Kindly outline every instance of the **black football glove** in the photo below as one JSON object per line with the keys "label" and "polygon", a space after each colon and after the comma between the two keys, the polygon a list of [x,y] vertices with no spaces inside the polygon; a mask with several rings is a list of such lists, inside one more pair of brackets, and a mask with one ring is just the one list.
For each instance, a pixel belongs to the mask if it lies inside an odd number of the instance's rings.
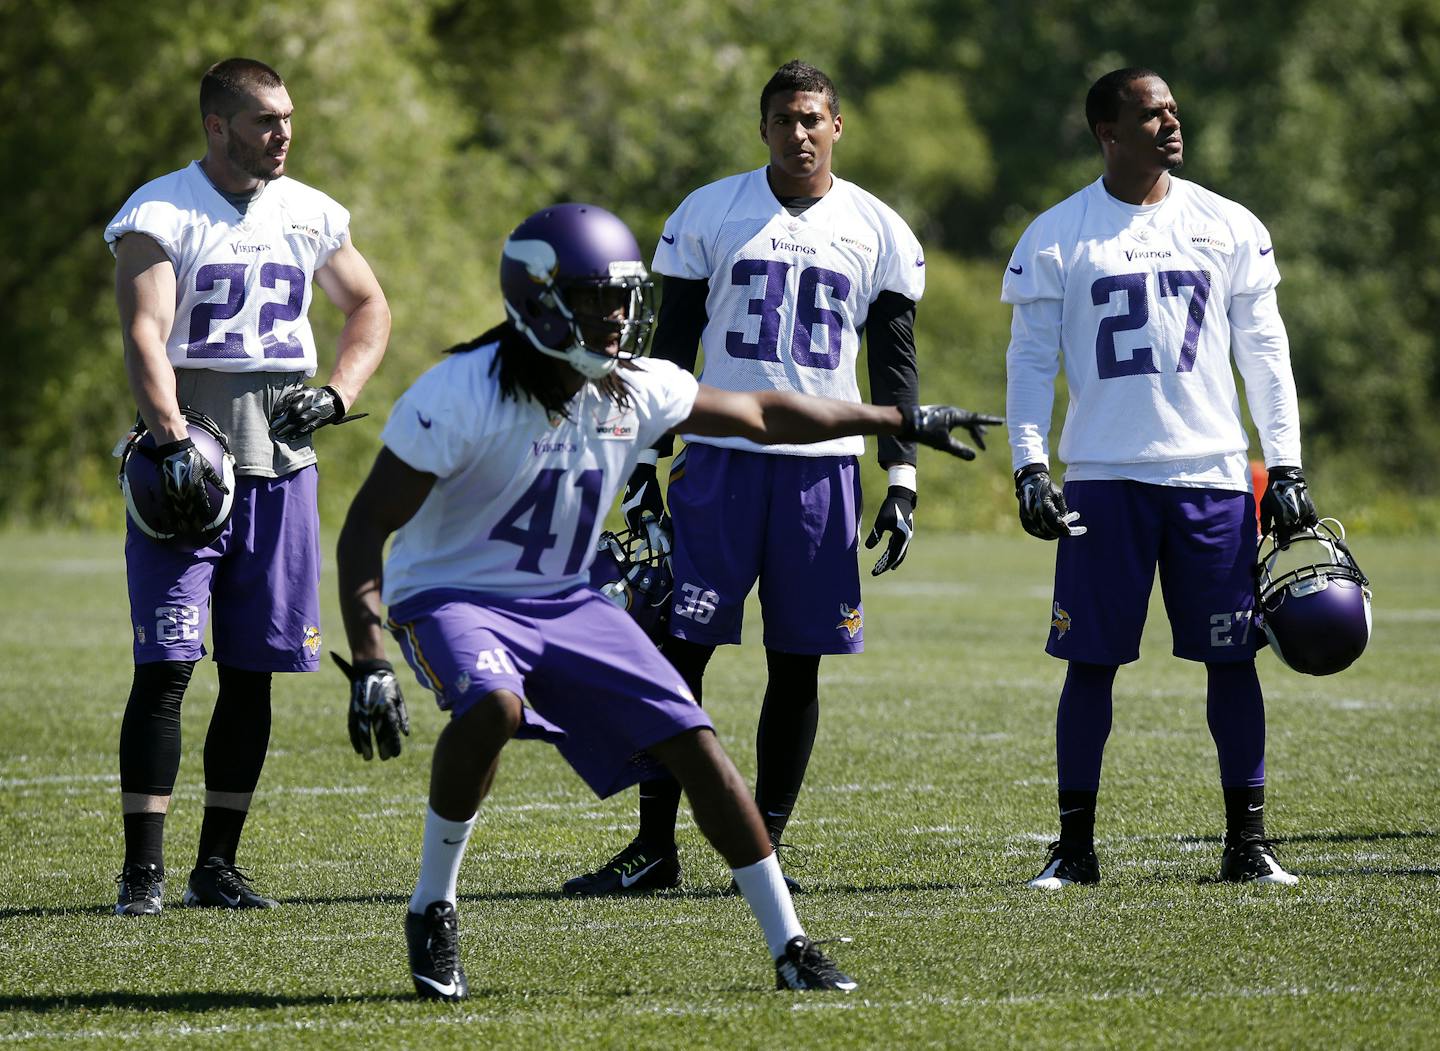
{"label": "black football glove", "polygon": [[[376,750],[382,760],[398,756],[402,749],[401,735],[409,735],[408,713],[392,664],[383,660],[363,660],[351,665],[332,650],[331,656],[350,681],[351,689],[348,722],[350,738],[355,751],[368,761]],[[376,747],[372,751],[372,731]]]}
{"label": "black football glove", "polygon": [[[658,481],[656,465],[641,462],[636,464],[627,482],[620,505],[626,526],[635,536],[641,537],[655,557],[669,556],[672,548],[670,520],[666,512]],[[635,553],[637,559],[643,559],[647,554],[638,548]]]}
{"label": "black football glove", "polygon": [[987,425],[1000,425],[1004,423],[1003,417],[976,413],[948,405],[900,406],[902,426],[898,436],[902,441],[912,441],[947,452],[964,460],[973,460],[976,455],[975,451],[952,437],[950,431],[955,428],[965,428],[980,449],[986,449],[983,438]]}
{"label": "black football glove", "polygon": [[362,418],[367,414],[346,415],[346,407],[338,391],[332,386],[317,387],[301,386],[287,391],[277,399],[270,421],[270,432],[273,437],[287,441],[302,437],[327,424],[339,424]]}
{"label": "black football glove", "polygon": [[1300,467],[1277,466],[1269,468],[1267,485],[1261,500],[1261,532],[1268,535],[1273,529],[1278,546],[1285,546],[1296,531],[1317,525],[1318,515],[1308,491],[1308,487]]}
{"label": "black football glove", "polygon": [[878,512],[871,532],[866,541],[867,550],[873,548],[880,542],[883,533],[890,533],[887,547],[880,555],[871,572],[873,576],[898,568],[906,556],[914,532],[913,515],[918,496],[915,491],[900,485],[890,485],[885,499]]}
{"label": "black football glove", "polygon": [[164,494],[172,516],[175,531],[181,534],[202,532],[209,524],[212,514],[206,484],[214,484],[223,494],[230,492],[207,458],[194,445],[189,437],[177,441],[158,445],[154,451],[162,477]]}
{"label": "black football glove", "polygon": [[1056,540],[1062,536],[1081,536],[1087,531],[1085,526],[1076,524],[1080,513],[1068,511],[1062,491],[1053,482],[1045,466],[1033,462],[1016,472],[1015,479],[1020,521],[1026,532],[1042,540]]}

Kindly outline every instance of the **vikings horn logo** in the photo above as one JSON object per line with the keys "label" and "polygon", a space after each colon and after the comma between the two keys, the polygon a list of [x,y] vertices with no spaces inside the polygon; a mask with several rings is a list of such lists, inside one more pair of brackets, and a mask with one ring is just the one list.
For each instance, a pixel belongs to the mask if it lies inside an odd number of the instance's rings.
{"label": "vikings horn logo", "polygon": [[306,626],[302,643],[304,647],[313,656],[317,655],[322,643],[321,634],[319,628],[315,626]]}
{"label": "vikings horn logo", "polygon": [[1070,615],[1055,601],[1053,605],[1051,626],[1057,633],[1057,638],[1061,638],[1070,630],[1072,623]]}
{"label": "vikings horn logo", "polygon": [[834,627],[846,629],[850,638],[854,638],[863,626],[863,616],[861,611],[858,607],[852,608],[841,602],[840,609],[841,621]]}
{"label": "vikings horn logo", "polygon": [[549,286],[558,270],[558,260],[554,248],[548,241],[536,239],[506,240],[502,253],[504,257],[519,262],[525,266],[528,276],[538,285]]}

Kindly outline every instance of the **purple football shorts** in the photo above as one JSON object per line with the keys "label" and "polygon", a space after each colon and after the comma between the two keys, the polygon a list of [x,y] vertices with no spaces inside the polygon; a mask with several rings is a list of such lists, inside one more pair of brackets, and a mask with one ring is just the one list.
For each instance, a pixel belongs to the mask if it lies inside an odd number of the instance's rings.
{"label": "purple football shorts", "polygon": [[766,648],[798,654],[844,654],[863,650],[863,613],[857,557],[861,499],[858,465],[852,456],[809,457],[769,454],[690,443],[686,448],[683,472],[670,478],[669,503],[674,525],[674,595],[670,634],[705,646],[740,643],[745,599],[758,578]]}
{"label": "purple football shorts", "polygon": [[128,519],[125,550],[136,663],[195,660],[205,655],[204,636],[209,622],[216,661],[236,668],[258,671],[317,671],[321,644],[318,589],[321,564],[317,502],[317,468],[310,466],[280,478],[237,476],[233,514],[214,544],[194,551],[165,546],[140,532]]}
{"label": "purple football shorts", "polygon": [[1248,492],[1155,485],[1121,480],[1072,481],[1064,486],[1065,501],[1088,531],[1082,536],[1059,539],[1047,653],[1062,659],[1110,666],[1136,661],[1157,564],[1176,657],[1203,662],[1236,662],[1254,659],[1260,632],[1253,619],[1255,602],[1253,570],[1257,549],[1254,497]]}
{"label": "purple football shorts", "polygon": [[550,741],[598,797],[604,798],[660,771],[645,750],[688,730],[712,726],[679,675],[630,616],[588,586],[557,595],[540,598],[507,598],[459,589],[432,589],[408,598],[389,609],[389,625],[422,686],[433,691],[440,707],[458,718],[493,690],[509,690],[527,701],[518,737]]}

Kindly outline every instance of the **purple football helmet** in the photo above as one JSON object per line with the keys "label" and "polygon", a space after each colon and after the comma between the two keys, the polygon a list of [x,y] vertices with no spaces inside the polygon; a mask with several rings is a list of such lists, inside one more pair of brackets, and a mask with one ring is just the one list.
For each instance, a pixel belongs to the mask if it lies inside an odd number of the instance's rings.
{"label": "purple football helmet", "polygon": [[[588,379],[599,379],[612,371],[618,360],[643,355],[654,318],[650,303],[652,283],[633,234],[617,216],[597,206],[571,203],[552,206],[530,216],[513,231],[503,247],[500,269],[501,289],[510,323],[542,353],[563,360]],[[618,335],[618,356],[609,353],[603,341]]]}
{"label": "purple football helmet", "polygon": [[141,422],[125,437],[117,454],[120,458],[119,481],[129,517],[142,532],[156,540],[176,545],[197,548],[206,546],[218,538],[231,514],[235,489],[234,458],[230,451],[226,436],[208,416],[188,408],[182,408],[190,439],[221,479],[228,492],[223,492],[211,482],[205,485],[209,506],[203,528],[187,529],[177,522],[166,493],[154,434]]}
{"label": "purple football helmet", "polygon": [[1303,528],[1291,535],[1282,547],[1271,533],[1263,539],[1256,567],[1259,621],[1276,656],[1291,669],[1310,675],[1329,675],[1347,668],[1362,654],[1370,638],[1372,618],[1370,585],[1345,543],[1343,526],[1335,519],[1323,519],[1312,527]]}
{"label": "purple football helmet", "polygon": [[590,572],[590,584],[631,616],[657,645],[667,635],[673,580],[669,556],[656,555],[641,535],[624,529],[619,533],[608,531],[601,534]]}

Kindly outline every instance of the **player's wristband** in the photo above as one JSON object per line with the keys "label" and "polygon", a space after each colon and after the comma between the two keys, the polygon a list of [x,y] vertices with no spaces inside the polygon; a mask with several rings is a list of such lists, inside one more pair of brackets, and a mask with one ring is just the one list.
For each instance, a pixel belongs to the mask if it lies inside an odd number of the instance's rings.
{"label": "player's wristband", "polygon": [[636,461],[637,465],[644,464],[654,467],[658,464],[659,452],[653,446],[640,451]]}
{"label": "player's wristband", "polygon": [[916,479],[917,477],[916,466],[912,464],[900,463],[889,466],[887,473],[889,486],[901,486],[912,491],[917,491]]}

